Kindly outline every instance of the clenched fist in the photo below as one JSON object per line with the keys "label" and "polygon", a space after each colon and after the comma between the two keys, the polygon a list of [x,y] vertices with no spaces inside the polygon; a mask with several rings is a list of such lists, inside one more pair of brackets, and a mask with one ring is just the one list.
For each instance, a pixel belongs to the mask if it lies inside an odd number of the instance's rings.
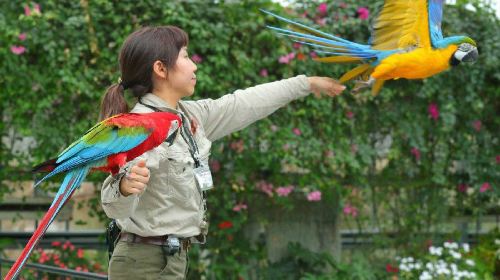
{"label": "clenched fist", "polygon": [[146,167],[146,163],[144,160],[140,160],[133,166],[128,174],[121,179],[120,184],[120,191],[123,196],[128,196],[132,194],[138,194],[142,193],[145,189],[148,182],[150,178],[150,170]]}

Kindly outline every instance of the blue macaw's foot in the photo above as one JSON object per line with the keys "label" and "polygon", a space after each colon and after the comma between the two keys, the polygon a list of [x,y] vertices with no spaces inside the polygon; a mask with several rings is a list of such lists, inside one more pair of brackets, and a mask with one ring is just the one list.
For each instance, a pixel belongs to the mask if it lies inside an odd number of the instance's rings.
{"label": "blue macaw's foot", "polygon": [[352,94],[356,94],[363,90],[368,89],[372,87],[376,80],[376,79],[370,76],[371,77],[367,80],[357,80],[355,84],[355,86],[351,91]]}

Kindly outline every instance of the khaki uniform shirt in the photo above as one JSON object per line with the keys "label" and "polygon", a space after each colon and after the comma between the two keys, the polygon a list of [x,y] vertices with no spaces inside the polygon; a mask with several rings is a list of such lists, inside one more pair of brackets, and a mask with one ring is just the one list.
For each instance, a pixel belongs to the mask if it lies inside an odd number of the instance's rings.
{"label": "khaki uniform shirt", "polygon": [[[103,183],[101,195],[103,209],[110,218],[116,219],[119,226],[122,230],[142,236],[157,236],[170,234],[182,237],[191,237],[201,234],[200,228],[204,215],[204,210],[202,198],[197,186],[193,173],[194,161],[188,149],[189,146],[178,132],[177,136],[171,146],[165,143],[145,153],[122,167],[117,175],[108,177]],[[209,99],[194,101],[180,101],[177,110],[171,108],[161,99],[155,95],[149,93],[141,99],[142,103],[155,107],[163,111],[169,111],[188,116],[186,120],[194,119],[197,123],[197,128],[193,136],[197,144],[201,161],[207,163],[212,142],[234,132],[242,129],[260,119],[264,118],[283,106],[294,100],[309,94],[310,86],[306,76],[302,75],[296,77],[260,85],[243,90],[239,90],[215,100]],[[135,194],[125,197],[119,192],[119,184],[121,177],[140,159],[146,159],[146,165],[150,170],[150,179],[144,192],[139,195]],[[131,112],[136,113],[153,112],[147,106],[137,103]]]}

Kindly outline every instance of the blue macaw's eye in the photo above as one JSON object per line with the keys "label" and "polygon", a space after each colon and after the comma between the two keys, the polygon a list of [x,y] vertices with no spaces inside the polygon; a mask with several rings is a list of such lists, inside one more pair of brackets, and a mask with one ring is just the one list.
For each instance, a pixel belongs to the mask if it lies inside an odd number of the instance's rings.
{"label": "blue macaw's eye", "polygon": [[461,51],[466,52],[467,52],[471,51],[474,47],[474,46],[468,43],[464,43],[460,44],[458,49]]}

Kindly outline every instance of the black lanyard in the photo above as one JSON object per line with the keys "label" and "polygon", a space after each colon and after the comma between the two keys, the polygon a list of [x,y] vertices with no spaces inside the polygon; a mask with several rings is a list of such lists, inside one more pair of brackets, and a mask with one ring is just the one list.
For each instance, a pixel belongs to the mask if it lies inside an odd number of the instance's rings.
{"label": "black lanyard", "polygon": [[[181,112],[179,112],[181,117],[182,125],[180,132],[181,135],[184,140],[188,146],[188,149],[194,161],[195,167],[196,168],[200,167],[200,161],[197,155],[199,154],[199,150],[195,140],[190,130],[187,126],[187,121],[185,115]],[[143,103],[141,99],[139,99],[139,103],[151,109],[156,112],[164,112],[153,106]]]}

